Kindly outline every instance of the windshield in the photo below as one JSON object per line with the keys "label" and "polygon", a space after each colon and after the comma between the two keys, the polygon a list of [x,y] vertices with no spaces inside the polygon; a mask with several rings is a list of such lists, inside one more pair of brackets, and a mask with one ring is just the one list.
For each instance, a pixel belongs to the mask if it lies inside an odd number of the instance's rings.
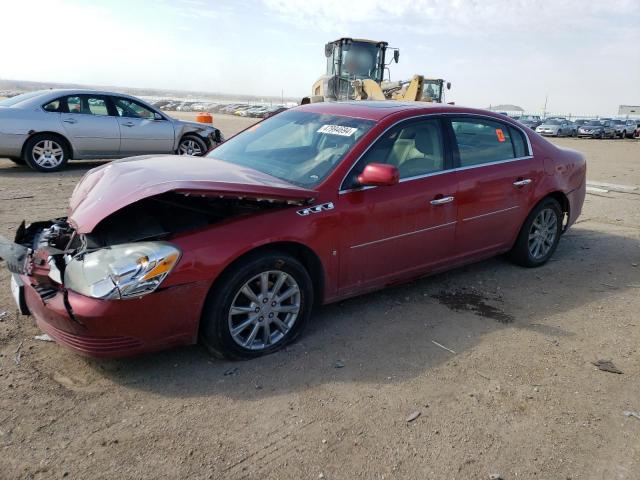
{"label": "windshield", "polygon": [[435,82],[425,81],[425,85],[423,88],[423,100],[429,102],[437,102],[441,101],[442,93],[441,94],[442,85],[439,84],[439,82]]}
{"label": "windshield", "polygon": [[339,163],[364,134],[374,125],[373,121],[347,117],[292,110],[283,112],[253,126],[214,149],[208,156],[217,159],[257,170],[299,186],[312,187],[320,183]]}
{"label": "windshield", "polygon": [[0,101],[0,106],[6,107],[10,107],[22,102],[30,99],[41,94],[43,92],[37,91],[25,93],[9,98]]}
{"label": "windshield", "polygon": [[359,79],[370,78],[376,80],[382,78],[378,67],[382,61],[378,57],[383,54],[376,44],[360,43],[351,43],[353,44],[343,46],[342,65],[341,71],[343,76]]}

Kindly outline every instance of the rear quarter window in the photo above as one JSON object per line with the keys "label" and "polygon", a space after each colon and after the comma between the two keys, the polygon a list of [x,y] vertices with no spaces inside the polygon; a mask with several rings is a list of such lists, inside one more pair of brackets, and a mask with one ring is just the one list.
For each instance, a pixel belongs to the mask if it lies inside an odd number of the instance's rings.
{"label": "rear quarter window", "polygon": [[521,131],[514,127],[509,127],[510,134],[513,145],[515,157],[518,158],[524,157],[529,155],[527,143],[525,136]]}
{"label": "rear quarter window", "polygon": [[57,99],[55,100],[44,105],[43,104],[43,109],[48,112],[60,112],[61,110],[61,99]]}

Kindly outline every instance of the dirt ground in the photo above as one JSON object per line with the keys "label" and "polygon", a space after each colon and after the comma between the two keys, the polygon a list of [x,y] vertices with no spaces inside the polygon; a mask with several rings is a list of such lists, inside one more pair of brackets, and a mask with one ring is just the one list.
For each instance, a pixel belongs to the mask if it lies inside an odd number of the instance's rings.
{"label": "dirt ground", "polygon": [[[640,418],[624,416],[623,411],[640,411],[640,190],[633,193],[588,194],[581,220],[564,236],[551,263],[536,270],[523,269],[497,258],[408,284],[318,309],[306,334],[287,350],[259,360],[233,363],[212,359],[198,346],[122,360],[100,361],[82,358],[52,343],[34,340],[39,332],[31,318],[17,316],[9,291],[9,276],[3,268],[0,278],[0,344],[0,478],[51,478],[374,479],[487,479],[497,473],[504,479],[640,479]],[[12,236],[19,221],[63,216],[70,193],[83,173],[97,163],[79,162],[59,174],[39,174],[0,159],[0,234]],[[589,180],[640,186],[640,141],[559,139],[556,143],[585,152],[589,162]],[[227,136],[251,121],[218,116],[214,118]],[[598,359],[611,359],[624,374],[604,373],[591,364]]]}

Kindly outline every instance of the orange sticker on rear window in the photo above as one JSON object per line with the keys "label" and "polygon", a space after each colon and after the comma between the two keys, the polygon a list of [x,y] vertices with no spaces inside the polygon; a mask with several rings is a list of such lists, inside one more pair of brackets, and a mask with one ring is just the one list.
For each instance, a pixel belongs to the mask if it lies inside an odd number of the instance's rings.
{"label": "orange sticker on rear window", "polygon": [[496,134],[499,142],[505,142],[505,137],[503,132],[502,129],[496,129]]}

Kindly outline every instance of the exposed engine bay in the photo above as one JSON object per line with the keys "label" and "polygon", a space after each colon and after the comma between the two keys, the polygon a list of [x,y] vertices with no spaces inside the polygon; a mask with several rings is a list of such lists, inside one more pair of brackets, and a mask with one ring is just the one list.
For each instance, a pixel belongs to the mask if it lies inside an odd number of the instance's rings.
{"label": "exposed engine bay", "polygon": [[156,240],[216,223],[223,220],[274,208],[285,206],[286,202],[234,199],[236,198],[214,198],[179,194],[171,192],[143,199],[117,211],[99,223],[91,233],[76,236],[74,230],[64,217],[48,221],[31,223],[26,229],[22,224],[16,235],[15,242],[33,250],[48,247],[52,254],[61,253],[81,254],[85,252],[122,243],[146,240]]}
{"label": "exposed engine bay", "polygon": [[[249,199],[201,196],[171,192],[167,192],[132,203],[103,219],[89,234],[78,234],[66,217],[46,221],[34,222],[26,227],[23,221],[16,234],[15,243],[0,238],[0,257],[5,259],[11,272],[33,276],[41,297],[45,300],[68,288],[96,298],[130,298],[149,292],[156,288],[180,257],[180,252],[171,250],[171,244],[165,241],[174,235],[198,229],[228,219],[286,206],[291,202],[268,199]],[[87,276],[94,280],[97,274],[86,273],[87,268],[81,262],[91,256],[108,265],[99,281],[87,281],[90,286],[77,288],[70,279]],[[66,270],[73,270],[73,275],[65,275]],[[123,259],[128,256],[132,258],[126,264]]]}

